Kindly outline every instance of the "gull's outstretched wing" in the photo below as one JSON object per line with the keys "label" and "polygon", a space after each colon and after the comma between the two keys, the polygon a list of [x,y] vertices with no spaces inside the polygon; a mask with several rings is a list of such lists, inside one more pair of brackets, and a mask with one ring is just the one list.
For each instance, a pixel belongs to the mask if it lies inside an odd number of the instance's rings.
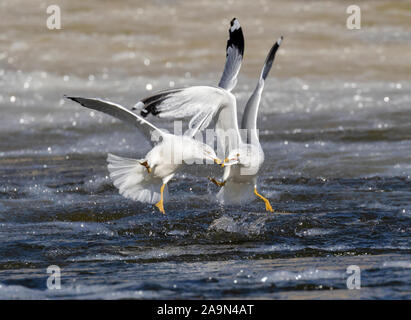
{"label": "gull's outstretched wing", "polygon": [[244,38],[241,26],[240,25],[239,20],[235,18],[231,21],[231,25],[229,31],[229,38],[227,42],[226,53],[226,61],[223,73],[218,86],[227,90],[230,91],[234,88],[237,82],[237,76],[240,70],[243,57],[244,53]]}
{"label": "gull's outstretched wing", "polygon": [[225,107],[236,108],[235,99],[233,95],[227,91],[218,87],[204,86],[193,86],[191,87],[162,91],[145,98],[138,102],[133,109],[139,109],[142,117],[146,117],[150,115],[161,118],[178,119],[184,119],[191,118],[188,128],[194,128],[199,122],[203,122],[199,130],[206,128],[211,123],[211,118],[204,122],[204,118],[210,115],[214,116],[219,109]]}
{"label": "gull's outstretched wing", "polygon": [[222,130],[222,133],[217,132],[217,136],[220,141],[223,133],[229,132],[231,136],[239,137],[239,133],[237,115],[236,99],[231,93],[224,89],[216,87],[206,86],[195,86],[190,87],[159,92],[142,100],[136,104],[135,108],[140,110],[142,116],[145,117],[152,115],[160,118],[179,119],[185,119],[190,118],[189,127],[189,135],[195,135],[195,133],[208,127],[214,118],[216,130]]}
{"label": "gull's outstretched wing", "polygon": [[164,132],[143,118],[137,115],[121,105],[100,99],[96,98],[85,98],[79,97],[65,96],[66,98],[74,101],[87,108],[93,109],[107,114],[112,116],[128,124],[138,128],[144,134],[147,139],[151,141],[151,135],[153,131],[155,131],[162,136],[165,134]]}
{"label": "gull's outstretched wing", "polygon": [[[264,87],[264,83],[267,76],[271,68],[277,51],[283,39],[282,35],[271,48],[268,54],[261,72],[259,80],[255,89],[253,93],[249,99],[246,105],[242,119],[242,123],[241,127],[244,129],[249,129],[253,130],[257,129],[257,116],[262,92]],[[247,135],[247,142],[250,143],[250,132]]]}

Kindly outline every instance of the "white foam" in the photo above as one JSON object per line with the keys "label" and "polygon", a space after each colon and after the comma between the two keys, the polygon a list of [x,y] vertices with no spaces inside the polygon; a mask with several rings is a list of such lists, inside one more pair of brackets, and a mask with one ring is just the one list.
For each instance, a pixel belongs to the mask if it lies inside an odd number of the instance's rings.
{"label": "white foam", "polygon": [[387,261],[383,263],[383,267],[388,268],[411,268],[411,261]]}
{"label": "white foam", "polygon": [[250,221],[247,221],[247,217],[243,217],[236,221],[232,217],[224,215],[224,216],[214,220],[209,227],[209,231],[223,232],[241,234],[245,236],[253,236],[261,234],[264,229],[265,223],[269,217],[267,216],[259,217]]}
{"label": "white foam", "polygon": [[83,299],[151,299],[158,298],[161,294],[161,292],[157,292],[150,290],[132,290],[130,284],[122,284],[113,286],[103,285],[88,285],[64,286],[59,290],[37,290],[18,285],[7,285],[0,283],[0,300],[21,299],[26,300],[59,299],[68,298],[72,299],[77,297]]}
{"label": "white foam", "polygon": [[335,279],[344,278],[345,274],[342,272],[314,269],[309,269],[298,272],[295,272],[284,270],[272,272],[268,274],[261,277],[261,282],[271,282],[292,281],[308,280],[327,279]]}
{"label": "white foam", "polygon": [[308,229],[297,232],[296,233],[297,236],[302,236],[300,237],[309,236],[319,236],[326,235],[334,233],[334,231],[329,229],[311,228],[313,229]]}

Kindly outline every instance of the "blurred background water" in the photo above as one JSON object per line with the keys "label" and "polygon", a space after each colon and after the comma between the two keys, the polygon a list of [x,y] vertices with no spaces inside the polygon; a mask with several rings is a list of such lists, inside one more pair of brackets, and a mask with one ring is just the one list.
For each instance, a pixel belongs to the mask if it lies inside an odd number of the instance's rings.
{"label": "blurred background water", "polygon": [[[411,62],[411,3],[407,1],[358,1],[362,14],[362,30],[347,30],[346,25],[348,1],[132,1],[52,1],[61,7],[62,30],[49,30],[46,26],[48,1],[1,0],[0,9],[0,298],[197,298],[370,299],[374,298],[407,299],[411,297],[411,259],[410,228],[411,206]],[[259,179],[262,193],[271,199],[276,214],[267,214],[261,201],[256,200],[244,207],[221,207],[214,200],[217,189],[204,176],[222,173],[209,168],[190,168],[176,176],[169,184],[170,195],[165,204],[167,216],[161,215],[151,206],[127,200],[120,196],[109,179],[105,161],[107,152],[138,158],[150,149],[140,134],[109,117],[64,100],[63,94],[101,97],[129,106],[154,90],[191,85],[216,85],[223,69],[229,22],[234,16],[240,19],[245,35],[245,58],[235,92],[241,112],[254,87],[266,54],[274,41],[281,35],[285,37],[266,85],[259,115],[260,138],[267,157]],[[362,290],[346,290],[346,267],[357,264],[361,269]],[[62,290],[49,290],[46,285],[48,265],[59,265],[62,273]]]}

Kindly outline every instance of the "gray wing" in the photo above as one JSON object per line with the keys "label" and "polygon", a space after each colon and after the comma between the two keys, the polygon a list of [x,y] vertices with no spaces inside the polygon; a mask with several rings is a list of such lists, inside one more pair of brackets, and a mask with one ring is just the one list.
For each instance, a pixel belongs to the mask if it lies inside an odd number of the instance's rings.
{"label": "gray wing", "polygon": [[160,118],[177,119],[186,119],[190,118],[189,129],[199,128],[196,130],[203,130],[209,125],[213,117],[222,106],[233,105],[231,93],[221,88],[208,86],[194,86],[190,87],[157,92],[158,93],[143,99],[135,105],[134,109],[140,110],[141,117],[146,117],[150,115]]}
{"label": "gray wing", "polygon": [[[268,75],[271,68],[277,51],[284,37],[280,37],[272,47],[269,52],[266,59],[263,67],[256,87],[253,93],[249,99],[246,105],[242,119],[242,123],[241,127],[244,129],[257,129],[257,115],[262,93],[264,86],[265,80]],[[250,134],[247,134],[248,141],[249,143]]]}
{"label": "gray wing", "polygon": [[127,124],[131,125],[138,128],[144,135],[147,139],[151,141],[152,132],[155,131],[161,135],[166,134],[161,130],[143,118],[137,115],[121,105],[100,99],[96,98],[85,98],[79,97],[65,96],[66,98],[74,101],[87,108],[99,111],[112,116],[122,121]]}
{"label": "gray wing", "polygon": [[221,143],[225,139],[224,134],[230,133],[229,141],[235,141],[230,145],[237,145],[239,140],[239,130],[238,126],[236,100],[234,96],[226,90],[221,88],[208,86],[195,86],[185,88],[170,90],[169,92],[163,91],[142,100],[136,104],[135,108],[140,110],[141,115],[144,117],[151,115],[161,118],[172,119],[190,119],[189,124],[189,130],[184,134],[192,136],[197,132],[207,128],[213,119],[215,122],[215,126],[217,138]]}
{"label": "gray wing", "polygon": [[229,38],[227,42],[226,53],[226,61],[223,73],[218,86],[227,90],[230,91],[234,88],[237,82],[237,77],[241,66],[244,53],[244,38],[241,26],[238,19],[234,18],[231,22],[231,26],[229,30]]}

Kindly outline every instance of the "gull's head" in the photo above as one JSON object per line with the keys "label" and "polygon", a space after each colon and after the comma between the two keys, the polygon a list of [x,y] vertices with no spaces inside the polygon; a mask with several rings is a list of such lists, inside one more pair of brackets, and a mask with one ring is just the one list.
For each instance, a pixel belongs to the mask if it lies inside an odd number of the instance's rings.
{"label": "gull's head", "polygon": [[230,152],[227,158],[225,159],[221,165],[224,167],[225,166],[229,166],[241,163],[241,150],[239,149],[235,149],[231,151]]}
{"label": "gull's head", "polygon": [[210,146],[202,142],[188,137],[184,137],[182,142],[183,142],[182,148],[184,149],[185,158],[190,159],[194,159],[197,161],[206,161],[206,163],[216,163],[220,164],[222,161],[218,159],[214,149]]}
{"label": "gull's head", "polygon": [[256,146],[249,144],[243,144],[243,145],[230,151],[227,158],[223,161],[225,166],[237,164],[243,167],[260,166],[264,158],[262,150],[260,146]]}

